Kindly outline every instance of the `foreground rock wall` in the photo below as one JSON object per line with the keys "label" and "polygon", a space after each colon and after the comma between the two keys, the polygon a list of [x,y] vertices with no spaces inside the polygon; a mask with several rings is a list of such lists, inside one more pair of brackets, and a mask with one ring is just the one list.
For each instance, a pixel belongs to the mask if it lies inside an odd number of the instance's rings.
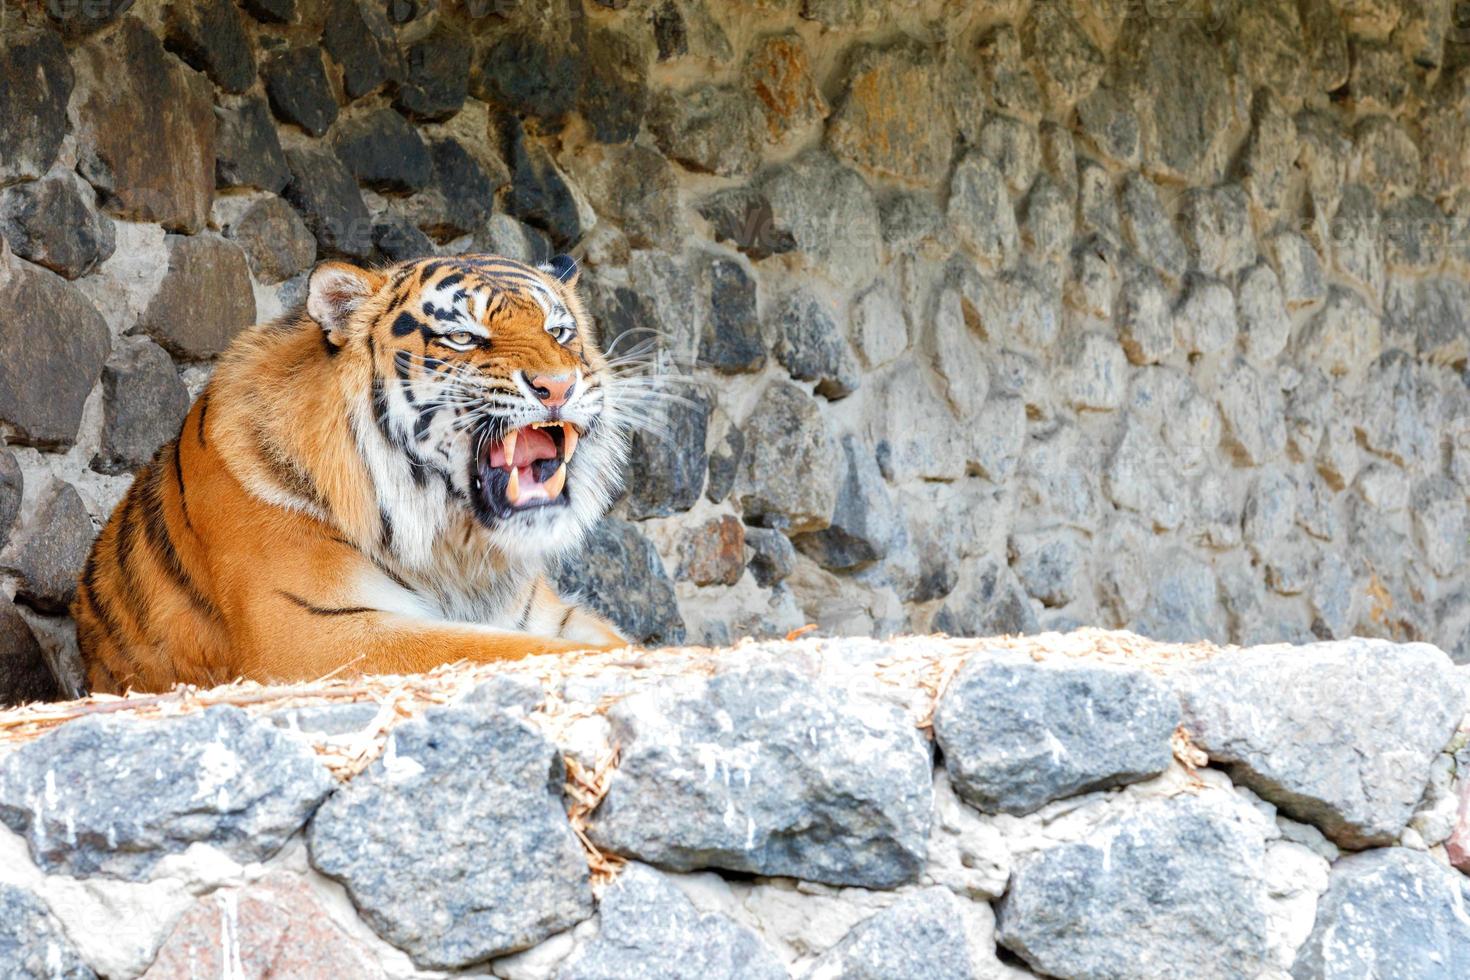
{"label": "foreground rock wall", "polygon": [[296,303],[308,265],[328,255],[368,261],[481,248],[532,259],[572,247],[585,254],[587,293],[607,339],[626,351],[655,332],[665,368],[699,380],[660,436],[640,435],[629,493],[562,584],[585,588],[636,638],[654,643],[782,632],[810,621],[837,633],[941,630],[980,635],[1083,623],[1244,642],[1367,634],[1429,641],[1470,657],[1466,543],[1470,403],[1464,384],[1470,287],[1466,35],[1450,0],[968,3],[798,0],[580,0],[550,5],[452,0],[99,0],[93,3],[5,4],[0,50],[0,309],[0,521],[3,648],[12,660],[65,648],[64,607],[87,544],[137,466],[169,435],[232,333]]}
{"label": "foreground rock wall", "polygon": [[54,705],[0,715],[0,976],[280,976],[569,978],[625,977],[788,978],[1365,978],[1440,980],[1470,974],[1470,676],[1434,647],[1365,640],[1219,651],[1091,631],[1008,641],[820,640],[531,661],[508,667],[273,689],[243,686],[185,695]]}

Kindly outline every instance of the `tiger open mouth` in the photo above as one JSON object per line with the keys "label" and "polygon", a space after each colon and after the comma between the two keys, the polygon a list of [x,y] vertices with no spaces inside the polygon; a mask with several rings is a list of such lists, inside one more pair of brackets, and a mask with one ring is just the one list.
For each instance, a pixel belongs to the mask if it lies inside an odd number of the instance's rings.
{"label": "tiger open mouth", "polygon": [[580,433],[574,424],[564,421],[543,421],[510,431],[498,440],[486,440],[478,458],[478,475],[483,502],[492,514],[503,519],[513,513],[541,507],[566,505],[568,501],[567,467],[576,449]]}

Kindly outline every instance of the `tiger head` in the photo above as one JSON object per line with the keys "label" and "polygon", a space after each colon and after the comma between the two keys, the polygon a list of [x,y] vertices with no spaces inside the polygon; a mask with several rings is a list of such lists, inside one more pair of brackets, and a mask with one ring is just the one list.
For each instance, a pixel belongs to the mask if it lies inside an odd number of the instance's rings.
{"label": "tiger head", "polygon": [[537,267],[488,254],[412,260],[377,271],[330,261],[315,268],[309,281],[306,312],[322,329],[327,353],[355,361],[358,390],[353,425],[356,442],[374,482],[385,522],[393,522],[393,551],[411,565],[429,563],[437,541],[461,523],[488,536],[490,544],[505,556],[538,559],[575,545],[613,501],[627,452],[627,436],[619,412],[618,379],[595,341],[592,325],[575,292],[578,264],[566,255]]}

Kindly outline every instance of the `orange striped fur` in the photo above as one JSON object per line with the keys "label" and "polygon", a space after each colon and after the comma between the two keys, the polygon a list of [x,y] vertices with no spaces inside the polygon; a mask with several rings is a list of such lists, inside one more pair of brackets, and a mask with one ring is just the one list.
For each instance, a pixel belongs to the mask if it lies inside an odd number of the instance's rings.
{"label": "orange striped fur", "polygon": [[419,672],[453,660],[484,661],[623,644],[608,622],[561,599],[545,580],[545,563],[573,548],[606,508],[627,450],[615,376],[594,343],[590,324],[575,294],[576,266],[563,256],[538,269],[490,255],[406,262],[377,272],[329,262],[313,271],[304,310],[242,332],[222,359],[175,438],[139,474],[92,549],[73,609],[89,681],[93,691],[161,690],[175,684],[310,679],[332,672]]}

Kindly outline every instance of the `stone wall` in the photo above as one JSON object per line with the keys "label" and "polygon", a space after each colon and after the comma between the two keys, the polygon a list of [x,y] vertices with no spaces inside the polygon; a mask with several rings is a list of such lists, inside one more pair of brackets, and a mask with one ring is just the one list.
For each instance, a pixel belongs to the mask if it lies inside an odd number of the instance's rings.
{"label": "stone wall", "polygon": [[0,974],[9,977],[500,977],[509,980],[646,977],[765,978],[1192,978],[1445,980],[1470,975],[1470,692],[1470,671],[1431,646],[1367,640],[1232,650],[1152,644],[1132,635],[1089,631],[996,641],[835,639],[598,655],[283,689],[246,686],[123,701],[76,702],[0,712]]}
{"label": "stone wall", "polygon": [[298,301],[305,269],[327,255],[369,261],[474,248],[530,258],[569,248],[584,256],[587,295],[609,343],[649,341],[687,403],[637,445],[630,491],[562,584],[583,587],[640,641],[721,640],[815,623],[828,632],[986,634],[1095,623],[1172,639],[1297,640],[1365,634],[1431,642],[1470,658],[1465,496],[1470,489],[1470,403],[1464,381],[1470,296],[1470,39],[1447,0],[871,2],[867,0],[575,0],[547,5],[477,0],[61,0],[3,5],[0,66],[0,527],[4,650],[66,660],[65,606],[88,542],[137,467],[172,430],[231,334]]}

